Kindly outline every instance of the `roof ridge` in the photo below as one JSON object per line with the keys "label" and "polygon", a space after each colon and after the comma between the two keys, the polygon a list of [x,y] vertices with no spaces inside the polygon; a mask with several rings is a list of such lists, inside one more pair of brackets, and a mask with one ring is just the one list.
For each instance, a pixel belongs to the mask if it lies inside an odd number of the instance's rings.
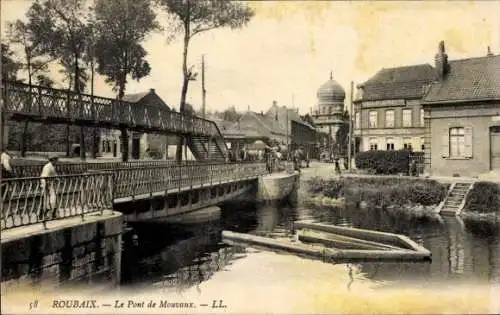
{"label": "roof ridge", "polygon": [[477,59],[487,59],[491,58],[500,57],[500,54],[496,54],[498,55],[493,55],[487,56],[489,55],[484,56],[470,57],[461,59],[457,59],[449,60],[449,63],[456,62],[467,61]]}

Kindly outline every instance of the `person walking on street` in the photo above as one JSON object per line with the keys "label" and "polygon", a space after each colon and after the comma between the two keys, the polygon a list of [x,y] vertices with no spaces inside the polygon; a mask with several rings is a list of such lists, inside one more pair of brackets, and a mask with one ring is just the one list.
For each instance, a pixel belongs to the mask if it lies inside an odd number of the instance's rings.
{"label": "person walking on street", "polygon": [[335,165],[335,170],[338,175],[341,175],[341,171],[340,166],[339,157],[337,156],[334,157]]}
{"label": "person walking on street", "polygon": [[43,194],[43,209],[42,218],[48,219],[52,219],[57,217],[57,201],[56,190],[54,186],[55,183],[53,179],[45,179],[52,177],[57,176],[55,165],[59,157],[52,155],[48,157],[48,162],[43,166],[41,174],[41,187]]}
{"label": "person walking on street", "polygon": [[268,173],[272,173],[271,160],[271,153],[269,148],[267,146],[264,150],[264,159],[266,164],[266,168],[268,172]]}

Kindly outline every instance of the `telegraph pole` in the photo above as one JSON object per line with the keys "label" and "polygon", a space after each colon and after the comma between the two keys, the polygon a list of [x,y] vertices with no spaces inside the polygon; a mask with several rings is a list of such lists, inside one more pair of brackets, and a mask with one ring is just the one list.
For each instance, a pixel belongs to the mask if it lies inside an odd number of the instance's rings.
{"label": "telegraph pole", "polygon": [[348,169],[351,170],[352,162],[352,147],[353,127],[353,91],[354,85],[353,81],[351,81],[350,100],[349,120],[349,124],[348,151]]}
{"label": "telegraph pole", "polygon": [[202,55],[202,117],[205,118],[206,118],[206,98],[205,81],[205,68],[204,55]]}

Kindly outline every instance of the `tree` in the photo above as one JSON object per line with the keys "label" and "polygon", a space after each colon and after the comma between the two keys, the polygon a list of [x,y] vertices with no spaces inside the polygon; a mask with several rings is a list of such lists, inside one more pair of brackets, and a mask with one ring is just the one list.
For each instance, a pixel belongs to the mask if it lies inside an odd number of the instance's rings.
{"label": "tree", "polygon": [[[192,67],[188,68],[187,61],[190,41],[195,36],[204,32],[218,28],[229,27],[233,29],[245,26],[253,16],[254,12],[243,2],[220,0],[156,0],[159,5],[164,8],[172,19],[172,35],[174,36],[180,32],[183,36],[183,57],[182,70],[183,78],[180,102],[180,112],[184,113],[189,81],[194,78]],[[177,147],[176,158],[178,162],[182,159],[182,154],[183,138],[181,138]]]}
{"label": "tree", "polygon": [[[28,9],[33,13],[29,17],[29,23],[35,24],[41,21],[34,30],[35,37],[40,46],[40,51],[47,54],[53,58],[59,60],[68,73],[73,73],[69,77],[69,81],[73,83],[73,88],[76,93],[80,95],[85,85],[81,81],[82,75],[85,71],[82,62],[85,54],[86,40],[89,34],[89,30],[87,18],[88,9],[85,5],[87,0],[44,0],[43,2],[37,1]],[[83,133],[84,129],[80,127],[80,157],[85,160],[85,138]],[[69,143],[67,143],[67,150],[68,152]],[[68,71],[71,67],[74,71]]]}
{"label": "tree", "polygon": [[236,109],[234,105],[229,108],[226,109],[221,113],[223,121],[224,120],[233,122],[237,122],[242,115],[236,111]]}
{"label": "tree", "polygon": [[117,0],[113,1],[105,0],[96,0],[95,15],[98,38],[96,44],[95,54],[98,66],[97,71],[106,77],[106,82],[114,84],[114,89],[118,94],[120,101],[124,95],[128,76],[130,75],[132,79],[138,80],[148,75],[151,69],[149,63],[144,59],[147,54],[141,43],[151,31],[160,29],[159,25],[156,21],[156,16],[148,0]]}
{"label": "tree", "polygon": [[[39,41],[36,35],[37,29],[40,27],[38,23],[44,23],[40,21],[32,8],[30,8],[27,13],[28,23],[18,20],[14,22],[8,23],[8,29],[7,36],[11,43],[21,46],[24,52],[24,63],[22,63],[22,68],[26,71],[28,79],[28,84],[31,90],[34,77],[47,72],[50,59],[44,58],[45,54],[40,48]],[[26,153],[26,146],[29,121],[27,119],[24,123],[23,131],[21,135],[20,148],[20,153],[23,158]],[[43,75],[42,78],[46,78]],[[48,83],[45,80],[44,83]]]}
{"label": "tree", "polygon": [[10,48],[9,44],[5,43],[1,43],[1,47],[2,69],[2,78],[6,80],[12,81],[16,81],[18,80],[17,76],[18,72],[22,65],[13,58],[14,52]]}
{"label": "tree", "polygon": [[34,76],[38,74],[47,72],[50,59],[46,58],[46,54],[40,49],[39,40],[36,35],[37,29],[40,26],[32,24],[39,22],[32,9],[30,9],[26,15],[28,18],[28,24],[20,20],[15,21],[8,24],[8,29],[7,34],[10,43],[21,46],[24,52],[24,58],[25,60],[22,66],[26,72],[28,77],[28,84],[32,85]]}
{"label": "tree", "polygon": [[51,78],[44,74],[38,74],[36,77],[36,81],[38,85],[45,87],[52,88],[54,84],[54,82]]}
{"label": "tree", "polygon": [[[97,71],[106,77],[106,83],[113,83],[113,89],[118,95],[120,102],[124,96],[128,77],[138,81],[149,74],[151,70],[149,63],[145,60],[147,53],[141,43],[151,31],[161,29],[156,21],[156,17],[149,0],[97,0],[95,7],[95,22],[97,37],[95,45],[95,55],[97,63]],[[127,131],[122,128],[122,136],[123,147],[122,161],[128,161],[128,146]]]}

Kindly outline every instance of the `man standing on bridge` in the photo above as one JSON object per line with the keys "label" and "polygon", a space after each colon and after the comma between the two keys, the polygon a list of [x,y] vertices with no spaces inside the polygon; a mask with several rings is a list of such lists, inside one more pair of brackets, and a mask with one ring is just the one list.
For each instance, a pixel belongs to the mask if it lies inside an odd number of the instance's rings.
{"label": "man standing on bridge", "polygon": [[[2,180],[7,179],[13,177],[13,171],[11,165],[11,158],[10,156],[5,149],[3,149],[0,158]],[[6,183],[2,183],[1,187],[0,194],[2,198],[6,199],[6,195],[7,185]]]}
{"label": "man standing on bridge", "polygon": [[43,200],[44,206],[42,211],[45,219],[51,219],[57,217],[57,204],[56,191],[54,185],[54,179],[45,179],[45,178],[57,176],[54,164],[58,161],[58,156],[52,155],[48,157],[48,162],[43,166],[41,174],[41,188],[43,192]]}

